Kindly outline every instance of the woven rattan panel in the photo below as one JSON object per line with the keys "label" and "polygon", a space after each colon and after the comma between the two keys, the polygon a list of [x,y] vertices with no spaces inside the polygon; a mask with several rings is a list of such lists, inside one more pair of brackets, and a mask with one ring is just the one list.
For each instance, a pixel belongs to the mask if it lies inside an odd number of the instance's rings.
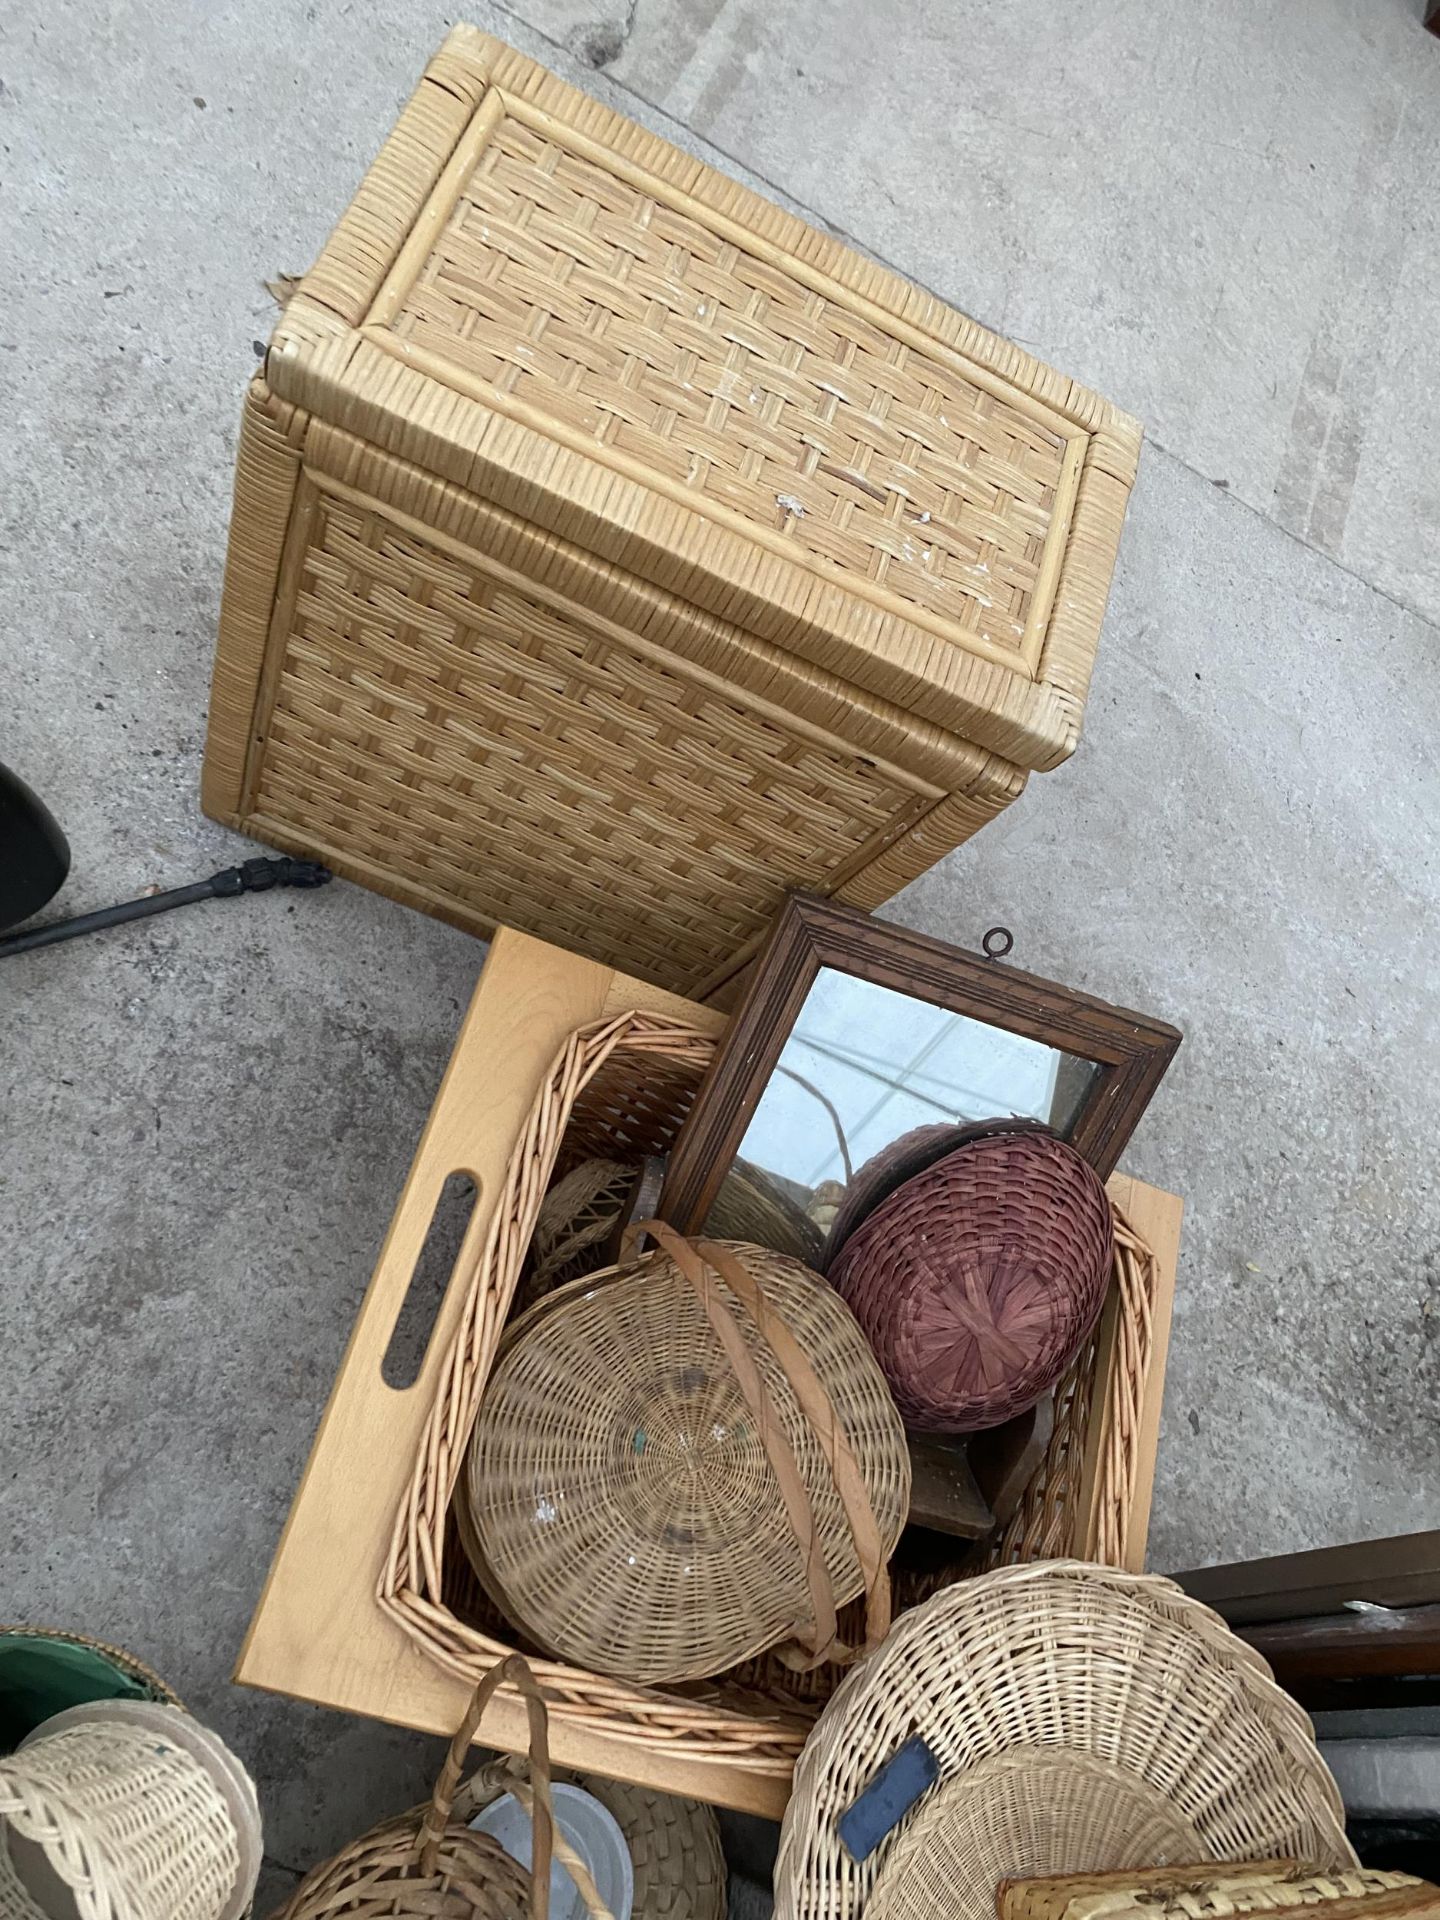
{"label": "woven rattan panel", "polygon": [[752,525],[785,532],[795,554],[864,595],[901,603],[924,625],[1026,672],[1037,662],[1047,609],[1034,605],[1049,535],[1064,539],[1055,511],[1067,440],[1022,403],[966,375],[964,366],[894,337],[837,287],[825,294],[778,255],[751,250],[638,170],[620,171],[568,141],[555,122],[532,123],[524,105],[506,102],[428,256],[389,322],[390,333],[575,435],[603,461],[608,449],[667,481],[700,513],[728,510]]}
{"label": "woven rattan panel", "polygon": [[442,902],[683,985],[701,982],[763,926],[787,886],[823,886],[868,837],[916,808],[917,793],[838,744],[832,748],[627,646],[577,609],[569,614],[472,563],[443,552],[366,505],[316,490],[298,571],[298,590],[254,773],[252,816],[257,828],[299,826],[308,845],[332,850]]}

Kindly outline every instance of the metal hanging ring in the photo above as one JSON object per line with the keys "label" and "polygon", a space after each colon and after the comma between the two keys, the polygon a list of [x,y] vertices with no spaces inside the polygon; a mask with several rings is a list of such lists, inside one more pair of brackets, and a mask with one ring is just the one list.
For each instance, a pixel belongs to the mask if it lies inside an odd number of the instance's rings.
{"label": "metal hanging ring", "polygon": [[1014,944],[1013,936],[1009,929],[998,925],[988,930],[982,938],[982,950],[987,958],[997,960],[1005,958],[1012,951]]}

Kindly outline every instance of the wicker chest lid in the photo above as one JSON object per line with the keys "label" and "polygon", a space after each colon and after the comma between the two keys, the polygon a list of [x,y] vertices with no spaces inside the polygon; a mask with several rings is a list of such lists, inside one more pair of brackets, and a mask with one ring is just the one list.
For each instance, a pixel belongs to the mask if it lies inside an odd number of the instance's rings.
{"label": "wicker chest lid", "polygon": [[923,292],[580,93],[497,40],[458,26],[448,38],[273,338],[265,377],[280,396],[782,647],[797,657],[1030,770],[1055,765],[1074,749],[1139,442],[1134,420]]}

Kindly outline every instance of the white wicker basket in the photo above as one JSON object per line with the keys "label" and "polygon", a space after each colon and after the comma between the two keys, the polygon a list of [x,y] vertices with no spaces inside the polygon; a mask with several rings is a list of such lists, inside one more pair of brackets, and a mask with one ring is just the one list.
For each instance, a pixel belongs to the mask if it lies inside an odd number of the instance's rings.
{"label": "white wicker basket", "polygon": [[80,1920],[240,1920],[252,1897],[260,1863],[260,1822],[254,1787],[240,1764],[218,1737],[178,1707],[118,1700],[74,1708],[47,1721],[0,1765],[0,1920],[42,1920],[74,1914]]}

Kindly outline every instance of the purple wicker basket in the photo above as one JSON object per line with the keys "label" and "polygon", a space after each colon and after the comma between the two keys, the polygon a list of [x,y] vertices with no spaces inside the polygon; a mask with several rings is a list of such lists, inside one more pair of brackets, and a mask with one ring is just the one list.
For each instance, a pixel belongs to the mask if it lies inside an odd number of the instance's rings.
{"label": "purple wicker basket", "polygon": [[829,1273],[867,1335],[907,1426],[918,1431],[959,1433],[995,1426],[1034,1404],[1055,1382],[1096,1321],[1107,1290],[1113,1251],[1113,1217],[1099,1176],[1074,1149],[1048,1133],[1025,1131],[980,1138],[950,1153],[901,1185],[850,1234]]}

